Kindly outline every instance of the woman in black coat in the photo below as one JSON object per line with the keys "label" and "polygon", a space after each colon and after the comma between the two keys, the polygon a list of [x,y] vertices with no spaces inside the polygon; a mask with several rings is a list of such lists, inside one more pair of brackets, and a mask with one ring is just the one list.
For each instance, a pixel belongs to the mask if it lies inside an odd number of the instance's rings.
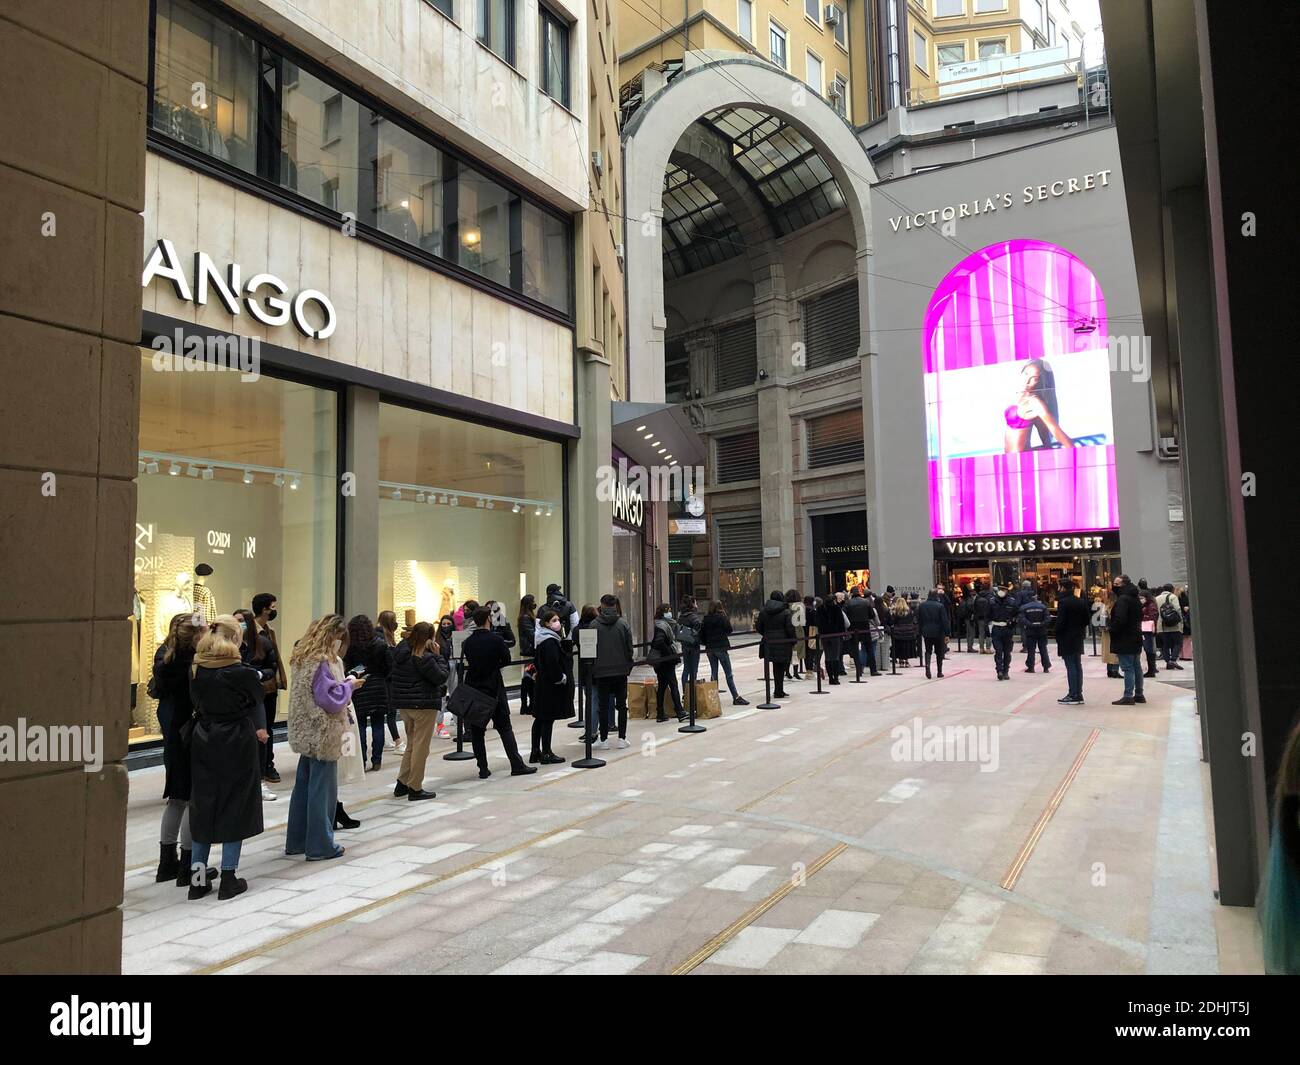
{"label": "woman in black coat", "polygon": [[646,657],[656,674],[658,682],[656,692],[656,721],[661,723],[667,721],[664,711],[664,696],[670,692],[678,721],[684,721],[686,717],[681,698],[676,670],[681,658],[678,631],[668,604],[659,604],[655,614],[653,635]]}
{"label": "woman in black coat", "polygon": [[241,662],[238,619],[224,614],[210,623],[196,650],[194,674],[190,684],[193,712],[190,740],[191,775],[190,830],[193,837],[189,899],[199,899],[212,891],[206,866],[212,843],[222,842],[220,899],[229,899],[246,891],[247,882],[235,876],[243,840],[260,834],[263,829],[259,743],[267,742],[262,684],[258,672]]}
{"label": "woman in black coat", "polygon": [[818,624],[822,647],[825,653],[826,669],[829,685],[839,685],[839,676],[845,674],[843,663],[842,648],[844,636],[849,627],[844,606],[843,593],[837,591],[832,598],[824,600],[819,613]]}
{"label": "woman in black coat", "polygon": [[355,689],[352,699],[353,708],[357,715],[363,762],[368,759],[367,730],[371,733],[368,771],[377,771],[381,766],[385,726],[392,703],[390,682],[394,652],[383,635],[365,615],[356,615],[348,622],[348,645],[343,662],[346,672],[363,666],[366,683]]}
{"label": "woman in black coat", "polygon": [[771,675],[775,685],[774,697],[779,698],[787,697],[783,687],[784,675],[794,651],[795,635],[790,609],[781,591],[774,591],[759,612],[755,625],[755,631],[761,634],[760,655],[769,662]]}
{"label": "woman in black coat", "polygon": [[534,632],[534,651],[536,670],[534,687],[531,763],[558,764],[565,762],[564,758],[554,754],[552,747],[554,722],[574,717],[573,700],[574,685],[571,656],[566,653],[561,635],[563,624],[559,613],[553,608],[543,607],[536,619]]}
{"label": "woman in black coat", "polygon": [[[189,885],[191,845],[188,808],[191,790],[190,757],[179,733],[192,717],[190,678],[197,642],[206,630],[193,623],[193,614],[176,614],[171,620],[167,638],[154,655],[151,688],[158,701],[157,714],[164,742],[163,759],[165,768],[164,807],[160,832],[160,859],[155,882],[174,881],[178,887]],[[178,859],[177,842],[181,845]]]}

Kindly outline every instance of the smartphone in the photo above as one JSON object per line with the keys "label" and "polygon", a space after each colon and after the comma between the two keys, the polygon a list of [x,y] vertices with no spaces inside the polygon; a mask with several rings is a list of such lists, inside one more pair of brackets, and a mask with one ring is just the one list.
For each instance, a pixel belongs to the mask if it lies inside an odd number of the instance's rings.
{"label": "smartphone", "polygon": [[347,672],[347,676],[361,678],[367,671],[365,665],[357,665]]}

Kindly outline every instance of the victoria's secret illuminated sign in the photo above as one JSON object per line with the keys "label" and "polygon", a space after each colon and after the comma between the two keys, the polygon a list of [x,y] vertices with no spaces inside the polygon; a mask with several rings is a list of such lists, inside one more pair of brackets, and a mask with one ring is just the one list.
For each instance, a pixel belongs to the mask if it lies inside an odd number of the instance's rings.
{"label": "victoria's secret illuminated sign", "polygon": [[935,542],[935,556],[941,558],[969,556],[976,557],[1001,556],[1026,556],[1064,554],[1087,552],[1113,552],[1119,550],[1119,538],[1117,532],[1106,530],[1079,535],[1039,535],[1004,538],[947,539]]}
{"label": "victoria's secret illuminated sign", "polygon": [[977,217],[1012,208],[1016,202],[1026,205],[1108,187],[1111,170],[1105,169],[1077,177],[1060,178],[1047,183],[1027,185],[1015,192],[1009,190],[972,198],[964,202],[909,214],[902,214],[888,219],[893,233],[907,232],[958,220]]}
{"label": "victoria's secret illuminated sign", "polygon": [[[269,273],[255,274],[242,283],[242,269],[238,263],[229,263],[223,275],[207,253],[195,252],[192,288],[172,242],[160,237],[144,265],[142,286],[147,287],[157,277],[170,281],[178,299],[204,306],[211,290],[229,313],[238,317],[244,308],[254,319],[267,326],[276,327],[291,323],[307,338],[322,340],[333,334],[337,323],[336,311],[327,296],[315,289],[303,289],[290,299],[285,298],[289,288],[284,281]],[[314,304],[324,319],[319,327],[312,324],[307,315],[308,304]]]}

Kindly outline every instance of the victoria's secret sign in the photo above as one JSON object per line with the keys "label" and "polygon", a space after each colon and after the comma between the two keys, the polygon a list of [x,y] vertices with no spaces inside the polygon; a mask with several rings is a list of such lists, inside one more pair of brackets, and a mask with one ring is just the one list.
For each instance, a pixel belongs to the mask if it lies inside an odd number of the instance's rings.
{"label": "victoria's secret sign", "polygon": [[1023,556],[1065,554],[1088,552],[1111,552],[1119,550],[1119,532],[1110,530],[1079,534],[1058,534],[989,538],[951,539],[934,541],[935,556],[939,558],[980,557],[1003,555]]}
{"label": "victoria's secret sign", "polygon": [[1110,168],[1095,172],[1057,179],[1047,183],[1027,185],[1017,191],[1000,191],[989,195],[977,196],[963,202],[909,214],[901,214],[889,219],[892,231],[896,233],[922,229],[961,219],[967,219],[1010,209],[1018,202],[1025,205],[1091,191],[1109,186]]}

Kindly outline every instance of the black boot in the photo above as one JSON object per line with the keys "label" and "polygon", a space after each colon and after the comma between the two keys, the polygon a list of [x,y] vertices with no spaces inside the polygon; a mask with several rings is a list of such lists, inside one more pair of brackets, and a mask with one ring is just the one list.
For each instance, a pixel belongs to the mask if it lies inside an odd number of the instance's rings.
{"label": "black boot", "polygon": [[334,829],[354,829],[360,826],[361,822],[349,816],[346,811],[341,802],[337,802],[334,820]]}
{"label": "black boot", "polygon": [[236,876],[236,870],[221,870],[220,883],[218,894],[218,900],[225,900],[236,897],[247,890],[247,881]]}
{"label": "black boot", "polygon": [[176,843],[170,844],[160,844],[160,858],[155,880],[159,883],[176,880],[180,869],[180,865],[178,857]]}
{"label": "black boot", "polygon": [[[175,884],[179,887],[186,887],[191,885],[192,878],[195,874],[192,868],[192,849],[181,848]],[[206,867],[203,883],[210,883],[211,879],[217,875],[217,869],[210,867]],[[203,891],[199,896],[190,896],[196,898],[208,892]]]}
{"label": "black boot", "polygon": [[407,785],[398,780],[395,785],[393,795],[395,798],[404,796],[408,794],[410,790]]}
{"label": "black boot", "polygon": [[521,760],[512,765],[511,776],[517,776],[533,774],[537,772],[536,767],[528,765]]}

